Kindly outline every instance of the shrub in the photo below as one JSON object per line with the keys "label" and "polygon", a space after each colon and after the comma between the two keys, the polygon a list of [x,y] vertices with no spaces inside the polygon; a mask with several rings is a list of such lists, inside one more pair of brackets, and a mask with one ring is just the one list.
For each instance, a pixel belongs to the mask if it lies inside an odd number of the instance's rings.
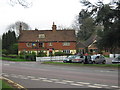
{"label": "shrub", "polygon": [[7,55],[10,53],[5,49],[3,49],[2,52],[2,54]]}
{"label": "shrub", "polygon": [[39,57],[43,57],[47,56],[46,53],[45,54],[42,50],[41,52],[39,52],[37,56]]}
{"label": "shrub", "polygon": [[26,61],[27,60],[35,61],[36,59],[36,55],[32,54],[26,54],[25,57]]}

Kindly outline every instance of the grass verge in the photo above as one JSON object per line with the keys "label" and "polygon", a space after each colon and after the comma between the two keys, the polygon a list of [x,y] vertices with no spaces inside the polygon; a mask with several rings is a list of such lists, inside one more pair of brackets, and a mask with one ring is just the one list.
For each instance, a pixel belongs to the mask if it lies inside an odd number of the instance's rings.
{"label": "grass verge", "polygon": [[9,84],[2,80],[0,80],[0,88],[3,90],[14,90],[12,86],[9,85]]}
{"label": "grass verge", "polygon": [[68,63],[58,62],[54,62],[50,61],[52,62],[43,62],[43,64],[53,64],[62,65],[66,65],[79,66],[91,66],[104,67],[120,67],[120,64],[87,64],[75,63]]}
{"label": "grass verge", "polygon": [[29,60],[22,59],[16,58],[12,58],[4,57],[0,57],[0,59],[10,61],[19,61],[17,62],[22,61],[31,61]]}

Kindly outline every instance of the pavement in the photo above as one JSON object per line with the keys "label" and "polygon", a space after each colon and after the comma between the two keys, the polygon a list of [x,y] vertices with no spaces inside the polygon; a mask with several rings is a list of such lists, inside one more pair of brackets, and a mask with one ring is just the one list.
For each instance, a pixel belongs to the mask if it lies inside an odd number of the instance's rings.
{"label": "pavement", "polygon": [[29,89],[30,88],[98,88],[113,89],[111,90],[115,89],[115,90],[119,89],[118,84],[118,68],[109,68],[91,67],[80,67],[68,66],[50,65],[41,64],[41,62],[19,62],[3,61],[2,64],[2,76],[11,80],[15,82],[24,87]]}

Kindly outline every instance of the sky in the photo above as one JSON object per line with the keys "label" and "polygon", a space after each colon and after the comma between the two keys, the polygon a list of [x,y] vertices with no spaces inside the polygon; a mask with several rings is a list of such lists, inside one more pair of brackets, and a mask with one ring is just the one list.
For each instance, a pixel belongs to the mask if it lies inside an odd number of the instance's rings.
{"label": "sky", "polygon": [[[33,31],[36,28],[40,30],[51,30],[51,28],[54,21],[58,28],[58,26],[68,27],[70,28],[72,24],[75,19],[75,18],[84,7],[80,4],[80,0],[28,0],[28,2],[32,2],[32,6],[29,8],[25,8],[18,4],[14,5],[16,6],[11,6],[9,0],[0,0],[0,35],[7,31],[6,30],[7,26],[8,26],[16,22],[17,21],[22,21],[28,24],[31,28]],[[93,0],[89,0],[92,1],[93,3]],[[108,1],[110,0],[105,0]]]}

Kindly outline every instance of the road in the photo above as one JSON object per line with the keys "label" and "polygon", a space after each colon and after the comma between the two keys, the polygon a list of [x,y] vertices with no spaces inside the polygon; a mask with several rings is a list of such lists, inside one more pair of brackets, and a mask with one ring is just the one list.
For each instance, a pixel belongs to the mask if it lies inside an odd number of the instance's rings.
{"label": "road", "polygon": [[39,62],[16,62],[6,61],[2,61],[2,76],[3,76],[25,87],[26,88],[99,88],[114,89],[118,89],[118,68],[104,68],[79,66],[74,66],[56,65],[52,65],[42,64]]}

